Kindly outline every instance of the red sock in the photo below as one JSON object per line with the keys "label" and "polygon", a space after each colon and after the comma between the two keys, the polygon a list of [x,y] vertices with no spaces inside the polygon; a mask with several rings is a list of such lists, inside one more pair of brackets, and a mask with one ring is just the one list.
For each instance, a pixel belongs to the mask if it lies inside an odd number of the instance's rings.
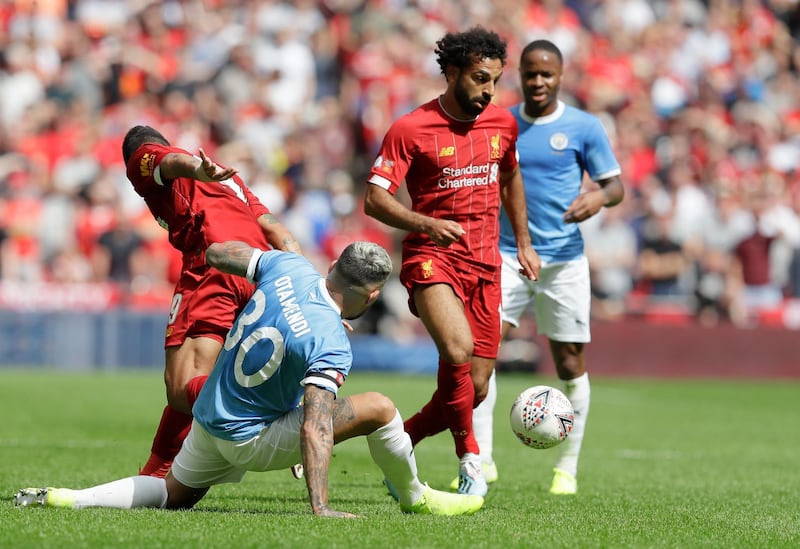
{"label": "red sock", "polygon": [[139,471],[140,475],[154,476],[163,478],[168,471],[175,456],[178,452],[191,427],[192,416],[177,411],[168,405],[164,409],[151,449],[151,454],[146,465]]}
{"label": "red sock", "polygon": [[472,430],[472,407],[474,399],[474,388],[470,375],[470,363],[456,364],[447,363],[440,360],[437,378],[438,388],[428,403],[417,413],[405,421],[404,428],[409,435],[414,446],[423,439],[449,428],[454,439],[456,453],[460,458],[465,452],[479,453],[479,449]]}
{"label": "red sock", "polygon": [[208,377],[208,375],[204,375],[200,376],[197,376],[193,378],[188,382],[186,390],[187,397],[190,408],[193,406],[196,401],[200,391]]}
{"label": "red sock", "polygon": [[447,426],[444,415],[441,410],[441,401],[437,390],[433,395],[428,403],[418,412],[404,422],[404,430],[409,434],[413,446],[426,437],[434,435],[445,430]]}
{"label": "red sock", "polygon": [[454,439],[456,455],[460,457],[467,452],[479,454],[479,447],[474,436],[472,421],[475,390],[470,374],[471,363],[453,364],[440,361],[437,378],[441,403],[441,411]]}
{"label": "red sock", "polygon": [[[191,427],[192,416],[177,411],[168,405],[163,411],[161,420],[155,436],[148,461],[139,473],[143,475],[154,476],[163,478],[168,471]],[[208,375],[193,377],[187,385],[186,391],[189,407],[193,406],[202,387]]]}

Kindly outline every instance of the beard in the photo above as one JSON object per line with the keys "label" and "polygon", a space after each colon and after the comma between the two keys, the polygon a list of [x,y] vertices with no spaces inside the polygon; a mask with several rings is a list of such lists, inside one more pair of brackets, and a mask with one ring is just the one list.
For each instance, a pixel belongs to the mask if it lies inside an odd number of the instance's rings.
{"label": "beard", "polygon": [[482,113],[488,104],[488,100],[485,105],[483,105],[479,102],[484,100],[483,96],[470,97],[465,89],[461,87],[456,87],[454,90],[454,95],[459,105],[463,111],[471,116],[475,117]]}

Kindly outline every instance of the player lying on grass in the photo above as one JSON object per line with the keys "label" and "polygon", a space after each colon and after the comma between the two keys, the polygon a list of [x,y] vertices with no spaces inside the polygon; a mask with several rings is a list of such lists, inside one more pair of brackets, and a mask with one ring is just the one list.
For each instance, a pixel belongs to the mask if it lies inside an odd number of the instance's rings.
{"label": "player lying on grass", "polygon": [[215,483],[239,482],[246,472],[284,469],[302,462],[312,509],[317,516],[355,517],[328,507],[328,474],[333,444],[357,436],[365,436],[373,460],[398,491],[403,512],[444,515],[472,514],[482,506],[484,498],[437,491],[420,482],[410,437],[404,431],[402,418],[391,399],[374,391],[336,399],[337,393],[349,372],[352,361],[351,347],[341,320],[356,318],[375,302],[393,268],[386,250],[371,242],[350,243],[322,278],[308,260],[297,254],[256,249],[242,242],[213,243],[206,252],[206,262],[220,270],[244,276],[257,284],[255,292],[230,329],[215,366],[192,410],[194,418],[191,429],[166,478],[135,476],[81,490],[59,488],[23,489],[14,498],[15,504],[74,508],[95,507],[127,508],[144,507],[179,509],[193,507]]}

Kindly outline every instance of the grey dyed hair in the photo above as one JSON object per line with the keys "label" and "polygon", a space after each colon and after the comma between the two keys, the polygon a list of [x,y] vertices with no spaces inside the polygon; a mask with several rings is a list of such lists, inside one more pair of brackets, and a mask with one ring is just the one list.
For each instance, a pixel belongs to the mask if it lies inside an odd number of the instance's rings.
{"label": "grey dyed hair", "polygon": [[386,250],[379,245],[368,241],[355,241],[347,246],[340,255],[335,267],[342,278],[349,285],[371,289],[377,286],[382,286],[391,275],[393,267],[391,259]]}

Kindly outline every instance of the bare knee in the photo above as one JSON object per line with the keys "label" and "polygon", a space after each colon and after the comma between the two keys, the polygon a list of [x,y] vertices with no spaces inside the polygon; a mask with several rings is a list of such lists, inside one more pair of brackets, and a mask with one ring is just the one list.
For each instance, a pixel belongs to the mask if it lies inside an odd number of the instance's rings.
{"label": "bare knee", "polygon": [[474,345],[471,339],[463,338],[465,339],[456,339],[443,342],[439,350],[441,358],[445,361],[452,364],[463,364],[471,361],[474,349]]}
{"label": "bare knee", "polygon": [[384,394],[376,392],[368,392],[366,395],[370,404],[370,415],[377,428],[387,424],[394,418],[397,412],[394,402]]}

